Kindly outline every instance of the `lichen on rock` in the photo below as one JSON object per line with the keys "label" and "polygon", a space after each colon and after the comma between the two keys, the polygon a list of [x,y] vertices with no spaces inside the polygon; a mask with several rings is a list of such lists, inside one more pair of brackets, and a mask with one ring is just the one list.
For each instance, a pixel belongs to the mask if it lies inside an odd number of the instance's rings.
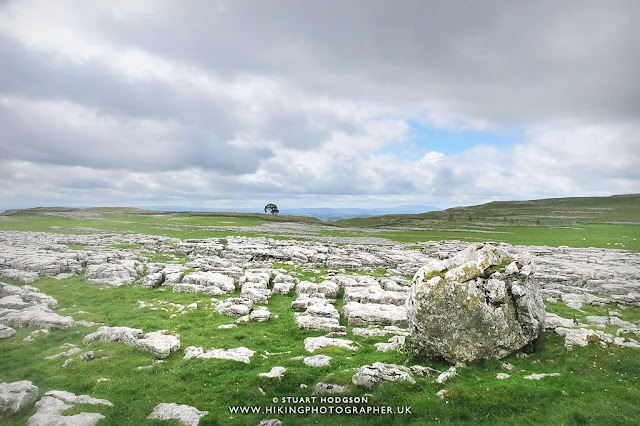
{"label": "lichen on rock", "polygon": [[472,244],[454,257],[445,261],[434,261],[418,270],[414,277],[407,306],[407,312],[412,338],[427,355],[441,357],[452,363],[475,361],[490,358],[502,358],[530,343],[544,330],[545,308],[536,284],[533,280],[533,268],[527,260],[514,258],[504,250],[490,244]]}

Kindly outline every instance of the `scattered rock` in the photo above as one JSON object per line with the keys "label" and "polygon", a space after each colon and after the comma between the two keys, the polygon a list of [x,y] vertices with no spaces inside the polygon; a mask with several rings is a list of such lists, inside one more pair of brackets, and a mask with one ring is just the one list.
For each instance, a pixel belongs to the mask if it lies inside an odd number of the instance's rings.
{"label": "scattered rock", "polygon": [[503,380],[501,379],[506,379],[510,377],[510,375],[506,373],[497,373],[496,378],[496,379]]}
{"label": "scattered rock", "polygon": [[0,383],[0,414],[13,415],[24,409],[32,406],[38,398],[39,389],[29,381],[24,380],[8,383]]}
{"label": "scattered rock", "polygon": [[77,404],[81,404],[113,406],[108,400],[92,398],[86,395],[76,395],[70,392],[53,390],[47,392],[36,404],[36,413],[28,419],[28,426],[74,425],[94,425],[101,419],[106,417],[98,413],[88,413],[84,412],[70,416],[66,416],[61,413],[72,408]]}
{"label": "scattered rock", "polygon": [[396,351],[400,351],[404,347],[405,341],[405,336],[392,336],[388,341],[388,343],[378,343],[374,344],[374,345],[378,351],[386,352],[391,350]]}
{"label": "scattered rock", "polygon": [[283,422],[278,419],[264,419],[260,421],[257,426],[282,426]]}
{"label": "scattered rock", "polygon": [[231,360],[246,363],[250,363],[250,359],[256,352],[245,347],[241,347],[230,349],[219,349],[213,348],[206,352],[200,347],[191,346],[185,349],[185,355],[183,358],[186,360],[193,358],[200,358],[207,359],[211,358]]}
{"label": "scattered rock", "polygon": [[153,412],[146,418],[150,419],[169,420],[173,420],[187,426],[196,426],[199,424],[201,417],[206,416],[209,411],[201,411],[194,407],[187,405],[182,405],[174,403],[161,403],[154,407]]}
{"label": "scattered rock", "polygon": [[332,357],[325,355],[315,355],[317,356],[313,356],[304,358],[304,364],[310,367],[321,367],[328,366],[330,365],[330,361]]}
{"label": "scattered rock", "polygon": [[320,382],[315,385],[313,392],[313,395],[320,394],[340,394],[349,392],[348,387],[329,383]]}
{"label": "scattered rock", "polygon": [[558,376],[561,374],[559,373],[542,373],[540,374],[531,374],[523,377],[524,379],[533,380],[539,380],[543,378],[548,377]]}
{"label": "scattered rock", "polygon": [[4,339],[13,336],[16,332],[13,328],[0,324],[0,339]]}
{"label": "scattered rock", "polygon": [[430,367],[428,367],[417,365],[415,365],[410,367],[410,371],[415,374],[424,377],[431,377],[436,375],[440,375],[440,371]]}
{"label": "scattered rock", "polygon": [[402,366],[391,364],[386,364],[379,362],[377,362],[372,365],[366,365],[360,368],[358,372],[352,377],[352,383],[357,386],[361,386],[371,390],[386,381],[407,381],[414,384],[415,380],[411,377],[409,368]]}
{"label": "scattered rock", "polygon": [[443,384],[451,378],[457,375],[456,368],[457,367],[450,367],[448,371],[442,373],[437,377],[436,382],[440,384]]}
{"label": "scattered rock", "polygon": [[330,338],[321,336],[319,337],[309,337],[304,339],[305,350],[312,353],[316,350],[328,346],[333,346],[340,347],[352,350],[357,350],[357,346],[355,346],[354,342],[350,340],[337,338]]}
{"label": "scattered rock", "polygon": [[135,341],[135,345],[152,353],[159,358],[163,359],[169,356],[173,352],[179,350],[180,346],[180,341],[176,336],[163,334],[168,330],[159,330],[157,331],[148,333],[144,335],[144,337]]}
{"label": "scattered rock", "polygon": [[274,366],[269,372],[265,373],[259,373],[258,376],[272,378],[281,378],[286,370],[286,368],[279,366]]}

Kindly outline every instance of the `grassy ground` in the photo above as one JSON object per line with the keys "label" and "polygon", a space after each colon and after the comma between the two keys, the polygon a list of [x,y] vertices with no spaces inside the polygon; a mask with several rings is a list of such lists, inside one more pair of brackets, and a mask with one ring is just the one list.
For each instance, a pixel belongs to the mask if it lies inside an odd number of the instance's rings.
{"label": "grassy ground", "polygon": [[[159,402],[174,402],[188,404],[210,412],[201,424],[252,425],[264,418],[277,417],[289,424],[476,424],[497,425],[530,424],[637,424],[640,420],[638,378],[640,363],[637,350],[625,348],[602,348],[594,346],[565,351],[561,337],[548,332],[539,342],[537,351],[526,358],[511,356],[505,360],[514,365],[510,379],[496,380],[496,373],[503,372],[498,361],[487,361],[459,369],[459,375],[443,386],[432,379],[416,378],[416,384],[398,383],[384,385],[372,392],[367,404],[355,404],[359,407],[410,407],[411,413],[355,415],[254,414],[230,413],[229,407],[241,407],[318,406],[330,407],[334,404],[273,404],[273,398],[310,396],[315,383],[322,381],[346,385],[351,388],[350,396],[364,396],[368,391],[351,385],[352,369],[378,361],[408,365],[419,363],[445,371],[448,364],[412,359],[398,352],[377,353],[373,344],[387,339],[349,336],[357,342],[358,350],[328,349],[316,351],[333,357],[330,367],[310,368],[291,357],[311,355],[304,350],[303,338],[323,333],[298,330],[295,325],[290,296],[275,295],[267,306],[276,317],[266,323],[247,323],[231,329],[217,329],[218,325],[234,321],[209,308],[209,298],[196,294],[181,294],[159,289],[149,290],[134,286],[108,289],[87,285],[81,276],[61,281],[44,278],[33,285],[58,299],[63,314],[109,325],[141,328],[146,332],[165,329],[180,335],[182,349],[161,363],[154,363],[153,355],[120,343],[100,343],[82,344],[83,337],[97,328],[79,326],[66,330],[57,330],[32,342],[22,341],[33,329],[20,329],[15,337],[0,341],[0,379],[8,382],[27,379],[39,386],[41,394],[54,388],[107,399],[114,404],[114,408],[79,406],[69,412],[98,411],[106,415],[105,424],[155,424],[145,418]],[[190,345],[223,348],[244,346],[257,351],[249,364],[222,360],[182,359],[184,348]],[[61,352],[60,345],[68,342],[96,353],[96,359],[89,362],[75,361],[63,368],[64,359],[44,360],[45,356]],[[640,309],[608,307],[589,307],[589,314],[605,315],[609,309],[618,309],[628,321],[640,319]],[[183,304],[198,302],[198,309],[170,318],[175,311],[160,301]],[[258,373],[266,372],[276,365],[288,368],[281,381],[258,377]],[[0,424],[24,425],[32,410],[13,418],[1,417]],[[528,373],[557,373],[561,375],[536,381],[522,379]],[[138,307],[138,300],[169,308],[169,312]],[[568,316],[566,304],[550,304],[549,309]],[[444,387],[449,391],[447,398],[442,399],[435,394]],[[108,382],[98,383],[97,378],[111,378]]]}
{"label": "grassy ground", "polygon": [[[483,425],[544,424],[630,424],[640,424],[639,353],[636,349],[592,346],[565,351],[562,338],[549,332],[539,340],[536,351],[526,358],[511,356],[505,360],[514,365],[510,379],[496,380],[496,373],[503,372],[498,361],[487,361],[459,369],[459,375],[443,386],[435,383],[433,378],[416,378],[416,384],[397,383],[384,385],[371,393],[367,403],[356,407],[411,407],[411,413],[354,415],[290,414],[264,413],[267,408],[293,405],[272,402],[273,398],[310,396],[314,385],[320,381],[348,385],[352,396],[363,396],[368,392],[351,384],[352,369],[378,361],[408,365],[419,363],[445,371],[449,366],[441,363],[414,359],[397,352],[378,353],[372,344],[388,339],[348,336],[357,342],[359,350],[329,349],[315,351],[332,356],[331,366],[314,369],[291,357],[312,355],[304,351],[303,338],[324,333],[297,330],[290,304],[293,296],[274,295],[268,307],[276,317],[264,324],[249,323],[230,329],[217,329],[218,325],[234,322],[232,318],[219,315],[209,306],[210,300],[204,295],[175,293],[161,289],[146,290],[136,286],[106,289],[86,284],[82,276],[59,281],[44,277],[32,285],[59,300],[61,314],[109,325],[141,328],[146,332],[165,329],[180,335],[182,349],[159,364],[151,354],[119,343],[81,343],[84,336],[98,328],[80,326],[36,337],[34,343],[21,340],[34,329],[20,329],[14,337],[0,341],[0,381],[32,380],[43,393],[54,388],[111,400],[115,407],[79,406],[65,414],[95,410],[108,416],[103,425],[166,424],[145,419],[157,403],[175,402],[210,411],[200,424],[256,425],[263,418],[280,418],[287,424],[303,425],[416,424],[479,424]],[[309,235],[350,237],[376,236],[410,243],[446,239],[469,241],[503,241],[515,244],[532,244],[606,247],[640,251],[638,225],[573,222],[566,224],[496,219],[491,223],[489,213],[471,224],[455,218],[410,224],[421,229],[408,230],[403,222],[364,229],[308,228]],[[264,236],[254,228],[266,222],[260,217],[191,216],[184,213],[156,214],[134,210],[92,209],[84,216],[54,216],[42,211],[18,212],[0,221],[0,230],[38,231],[82,234],[97,232],[124,233],[131,232],[185,238],[224,237],[228,235]],[[207,349],[245,346],[257,352],[249,364],[220,360],[182,359],[184,348],[194,345]],[[581,313],[560,302],[547,304],[548,311],[584,322],[586,315],[607,315],[608,310],[618,310],[627,321],[640,321],[640,308],[585,307]],[[63,359],[45,361],[45,357],[62,351],[59,347],[68,342],[96,353],[96,359],[87,363],[77,360],[62,368]],[[287,263],[273,265],[298,272],[303,280],[317,279],[327,271],[311,272]],[[258,373],[268,372],[274,365],[288,368],[281,381],[258,377]],[[170,318],[177,311],[161,301],[186,305],[198,301],[198,309]],[[34,410],[12,417],[0,417],[0,424],[23,425]],[[146,252],[152,260],[186,262],[186,258]],[[522,378],[529,373],[561,373],[535,382]],[[229,407],[258,407],[262,413],[231,413]],[[171,310],[138,309],[138,300]],[[140,249],[137,245],[122,242],[115,245],[123,249]],[[293,404],[329,409],[333,404]],[[449,391],[445,400],[435,395],[443,387]],[[82,245],[70,244],[70,249],[83,250]],[[217,226],[238,227],[221,231]],[[97,378],[112,379],[98,384]],[[420,243],[406,248],[420,249]]]}
{"label": "grassy ground", "polygon": [[[567,226],[526,224],[514,225],[501,223],[493,224],[461,224],[439,222],[433,225],[409,228],[399,225],[391,225],[380,227],[339,229],[334,226],[313,225],[294,238],[302,239],[313,237],[376,237],[402,242],[421,242],[443,240],[457,240],[473,242],[484,241],[500,241],[513,244],[582,247],[615,248],[640,252],[640,225],[610,224],[575,224]],[[123,233],[132,232],[153,235],[161,235],[178,238],[223,238],[230,235],[240,235],[252,237],[268,236],[275,238],[287,238],[287,230],[280,232],[272,230],[260,232],[259,226],[267,222],[257,217],[191,216],[185,213],[156,214],[104,213],[93,212],[94,218],[76,218],[52,215],[33,211],[26,211],[7,216],[9,220],[0,221],[0,230],[32,231],[83,234],[95,232]],[[119,248],[136,248],[120,245]]]}

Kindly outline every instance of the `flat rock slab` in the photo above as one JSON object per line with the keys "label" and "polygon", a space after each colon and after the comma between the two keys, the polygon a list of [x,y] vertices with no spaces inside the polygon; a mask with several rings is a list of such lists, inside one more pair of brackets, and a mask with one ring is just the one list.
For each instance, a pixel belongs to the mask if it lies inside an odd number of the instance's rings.
{"label": "flat rock slab", "polygon": [[312,353],[316,350],[327,346],[331,346],[340,347],[352,350],[357,350],[357,346],[355,346],[355,343],[351,340],[335,338],[330,338],[321,336],[319,337],[311,337],[305,338],[304,342],[305,348],[307,351]]}
{"label": "flat rock slab", "polygon": [[187,426],[196,426],[199,424],[201,417],[207,415],[209,411],[201,411],[194,407],[188,405],[172,403],[161,403],[156,406],[148,417],[148,419],[169,420],[173,420]]}
{"label": "flat rock slab", "polygon": [[62,412],[72,408],[77,404],[101,405],[106,406],[113,406],[113,404],[107,400],[93,398],[86,395],[76,395],[70,392],[53,390],[47,392],[36,404],[36,413],[28,419],[28,426],[48,426],[57,425],[82,426],[86,425],[90,426],[94,425],[100,420],[106,417],[99,413],[88,413],[84,412],[70,416],[63,415]]}
{"label": "flat rock slab", "polygon": [[335,384],[320,382],[315,385],[313,392],[313,395],[320,394],[341,394],[349,392],[349,388],[345,386]]}
{"label": "flat rock slab", "polygon": [[261,377],[276,378],[281,378],[286,370],[288,370],[284,367],[278,366],[274,366],[269,372],[265,373],[260,373],[257,375]]}
{"label": "flat rock slab", "polygon": [[190,346],[185,349],[185,356],[182,358],[186,360],[193,358],[197,358],[208,359],[213,358],[218,359],[231,360],[246,363],[250,363],[250,359],[256,352],[245,347],[241,347],[230,349],[219,349],[213,348],[206,352],[205,353],[201,347]]}
{"label": "flat rock slab", "polygon": [[310,367],[320,367],[329,366],[331,361],[332,357],[325,355],[317,355],[315,356],[307,357],[303,359],[304,364]]}
{"label": "flat rock slab", "polygon": [[46,329],[65,329],[77,325],[71,316],[61,316],[55,313],[45,304],[39,304],[20,310],[11,310],[0,317],[0,322],[7,326],[17,328],[30,327],[34,327]]}
{"label": "flat rock slab", "polygon": [[349,325],[391,325],[401,327],[408,327],[407,310],[405,306],[400,306],[389,304],[377,304],[371,303],[349,302],[343,306],[342,313],[347,319]]}
{"label": "flat rock slab", "polygon": [[374,389],[382,383],[386,381],[407,381],[413,384],[416,382],[411,376],[409,368],[393,364],[386,364],[379,362],[377,362],[372,365],[366,365],[360,368],[352,377],[352,383],[357,386],[361,386],[370,389]]}
{"label": "flat rock slab", "polygon": [[39,389],[29,381],[24,380],[10,383],[0,383],[0,414],[5,414],[12,415],[33,405],[37,401]]}

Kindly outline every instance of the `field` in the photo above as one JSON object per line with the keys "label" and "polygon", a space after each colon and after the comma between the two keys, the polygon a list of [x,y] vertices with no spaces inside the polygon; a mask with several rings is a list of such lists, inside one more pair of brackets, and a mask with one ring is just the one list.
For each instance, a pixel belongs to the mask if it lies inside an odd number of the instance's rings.
{"label": "field", "polygon": [[[13,338],[0,340],[0,381],[32,380],[41,390],[59,389],[112,401],[114,407],[77,406],[64,414],[99,411],[107,417],[99,425],[170,424],[145,418],[160,402],[178,402],[209,411],[199,424],[257,425],[261,419],[278,418],[286,425],[469,424],[493,425],[534,424],[635,425],[640,423],[640,349],[592,345],[567,351],[562,337],[549,330],[530,348],[528,356],[513,355],[503,359],[514,367],[507,372],[496,359],[458,368],[458,375],[443,385],[430,378],[415,376],[416,383],[386,383],[371,392],[350,383],[355,369],[378,361],[408,366],[420,364],[444,371],[450,366],[442,361],[418,358],[401,351],[377,352],[373,345],[390,337],[359,337],[347,326],[348,339],[356,341],[357,351],[327,347],[320,352],[333,358],[329,367],[310,368],[294,357],[312,355],[304,350],[304,338],[326,333],[296,329],[291,303],[295,295],[274,295],[267,305],[274,318],[265,323],[247,323],[233,329],[217,328],[234,320],[214,312],[208,295],[170,292],[167,288],[145,289],[137,285],[108,289],[87,284],[82,274],[59,281],[45,276],[31,285],[59,300],[59,314],[107,325],[141,328],[146,332],[165,329],[180,336],[181,350],[159,363],[150,353],[119,343],[82,343],[83,337],[98,328],[79,326],[35,338],[34,342],[22,341],[35,329],[22,327]],[[584,247],[620,248],[640,252],[639,211],[628,207],[626,198],[617,210],[607,204],[610,219],[599,222],[576,217],[570,220],[532,209],[505,218],[489,208],[466,211],[449,219],[446,211],[415,218],[369,218],[325,224],[312,219],[279,217],[277,222],[265,215],[199,215],[114,209],[13,211],[0,217],[0,229],[70,234],[117,233],[124,238],[112,248],[149,257],[158,262],[183,262],[187,259],[168,259],[159,253],[143,253],[140,246],[124,242],[128,232],[179,238],[224,238],[231,235],[262,236],[281,239],[326,240],[342,244],[360,241],[393,241],[414,244],[416,250],[430,240],[502,241],[514,244]],[[286,404],[279,401],[284,397],[308,397],[317,382],[329,382],[349,387],[349,396],[366,397],[367,403],[347,404]],[[546,303],[547,311],[583,322],[588,314],[608,316],[610,311],[619,311],[623,320],[639,323],[640,308],[617,306],[584,306],[580,312],[558,301]],[[182,359],[186,346],[219,347],[245,346],[257,351],[249,364],[213,359]],[[265,410],[286,407],[392,407],[394,414],[279,414]],[[63,368],[61,359],[44,359],[59,352],[65,342],[96,352],[96,359],[89,362],[75,361]],[[320,281],[327,269],[307,270],[294,263],[273,263],[272,267],[298,273],[299,279]],[[35,408],[13,417],[0,416],[0,424],[25,425]],[[280,380],[257,376],[280,365],[288,369]],[[524,376],[534,373],[560,373],[540,380],[525,380]],[[197,302],[197,309],[178,310],[168,302],[185,306]],[[508,379],[497,380],[498,372],[512,375]],[[232,412],[252,407],[263,412]],[[165,309],[140,308],[141,302]],[[383,276],[386,270],[377,270],[368,275]],[[240,290],[217,299],[240,296]],[[445,399],[435,394],[446,387]],[[1,279],[6,283],[23,286],[17,281]],[[72,250],[84,250],[83,246],[73,245]],[[616,329],[599,328],[614,334]],[[586,209],[583,204],[568,207]],[[637,207],[638,196],[630,201]]]}

